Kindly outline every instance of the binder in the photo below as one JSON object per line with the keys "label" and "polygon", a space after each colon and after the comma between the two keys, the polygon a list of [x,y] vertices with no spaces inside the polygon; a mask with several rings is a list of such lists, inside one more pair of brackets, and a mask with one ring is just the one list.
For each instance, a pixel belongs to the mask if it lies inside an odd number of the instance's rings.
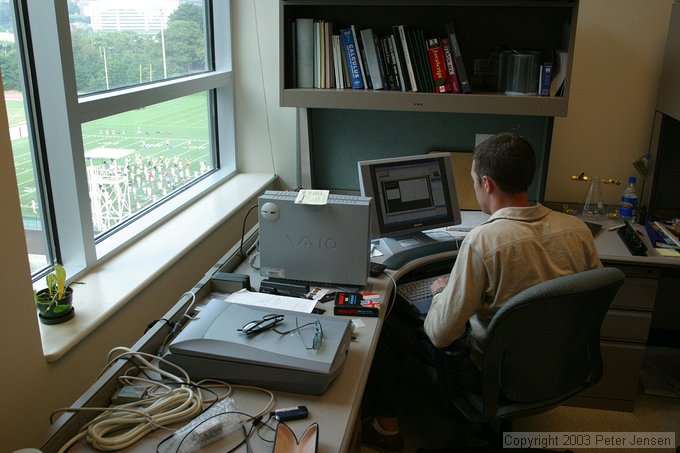
{"label": "binder", "polygon": [[680,249],[680,240],[674,237],[672,233],[661,223],[656,221],[647,221],[645,224],[646,231],[652,245],[656,248],[665,248]]}

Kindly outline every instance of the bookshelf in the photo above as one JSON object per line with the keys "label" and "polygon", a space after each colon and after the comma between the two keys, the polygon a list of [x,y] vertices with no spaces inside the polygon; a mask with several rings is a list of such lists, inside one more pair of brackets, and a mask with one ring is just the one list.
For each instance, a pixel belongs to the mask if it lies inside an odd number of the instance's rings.
{"label": "bookshelf", "polygon": [[[548,116],[567,116],[572,51],[568,53],[564,88],[561,96],[512,96],[489,90],[483,71],[475,71],[475,67],[481,67],[500,46],[516,49],[536,49],[543,50],[572,49],[576,30],[578,0],[367,0],[363,1],[321,0],[282,0],[280,12],[280,56],[280,104],[285,107],[405,111]],[[371,28],[378,34],[390,34],[393,25],[404,24],[423,31],[426,38],[446,36],[445,23],[453,19],[472,90],[470,94],[406,92],[393,90],[296,88],[295,33],[293,25],[298,18],[322,19],[333,23],[333,33],[337,34],[341,28],[355,25],[358,29]]]}

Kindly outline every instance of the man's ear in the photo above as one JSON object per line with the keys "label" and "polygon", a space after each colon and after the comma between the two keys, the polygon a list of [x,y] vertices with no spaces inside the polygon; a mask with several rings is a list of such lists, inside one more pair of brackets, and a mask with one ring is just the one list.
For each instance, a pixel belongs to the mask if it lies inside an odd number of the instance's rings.
{"label": "man's ear", "polygon": [[496,185],[494,180],[490,177],[486,175],[482,177],[482,185],[484,189],[487,193],[491,193],[495,189]]}

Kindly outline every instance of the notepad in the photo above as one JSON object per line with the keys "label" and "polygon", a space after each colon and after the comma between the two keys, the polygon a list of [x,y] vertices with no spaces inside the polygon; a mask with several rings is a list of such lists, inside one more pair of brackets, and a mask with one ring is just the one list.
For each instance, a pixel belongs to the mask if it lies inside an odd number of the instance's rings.
{"label": "notepad", "polygon": [[225,300],[229,302],[260,307],[302,312],[307,313],[311,313],[316,303],[315,300],[262,293],[253,292],[243,289],[228,296]]}

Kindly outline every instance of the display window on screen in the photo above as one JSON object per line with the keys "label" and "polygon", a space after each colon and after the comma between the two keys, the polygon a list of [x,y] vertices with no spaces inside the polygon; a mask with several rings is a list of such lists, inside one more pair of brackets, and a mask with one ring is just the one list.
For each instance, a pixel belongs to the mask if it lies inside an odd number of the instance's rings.
{"label": "display window on screen", "polygon": [[384,221],[389,224],[412,220],[416,217],[429,217],[447,214],[445,194],[438,162],[429,162],[405,167],[401,165],[397,167],[384,167],[376,170],[376,178],[380,192],[380,197],[383,201],[380,205]]}

